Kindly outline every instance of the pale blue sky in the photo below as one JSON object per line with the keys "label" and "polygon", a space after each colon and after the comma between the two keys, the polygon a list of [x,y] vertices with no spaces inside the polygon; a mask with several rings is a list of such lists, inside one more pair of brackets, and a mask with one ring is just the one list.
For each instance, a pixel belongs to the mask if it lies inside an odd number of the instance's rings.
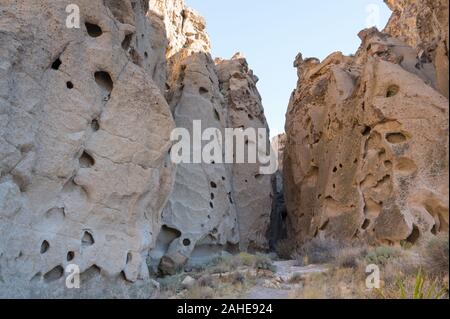
{"label": "pale blue sky", "polygon": [[186,0],[187,5],[197,10],[207,20],[207,30],[212,42],[213,57],[231,58],[238,51],[245,55],[251,67],[259,78],[258,87],[262,97],[266,115],[273,136],[284,131],[285,115],[291,93],[296,85],[297,78],[293,63],[295,57],[300,52],[306,57],[316,57],[322,60],[332,52],[341,51],[345,54],[350,54],[356,51],[360,43],[357,33],[373,21],[371,13],[375,13],[372,5],[376,5],[380,13],[379,24],[384,27],[390,15],[390,11],[381,0],[251,0]]}

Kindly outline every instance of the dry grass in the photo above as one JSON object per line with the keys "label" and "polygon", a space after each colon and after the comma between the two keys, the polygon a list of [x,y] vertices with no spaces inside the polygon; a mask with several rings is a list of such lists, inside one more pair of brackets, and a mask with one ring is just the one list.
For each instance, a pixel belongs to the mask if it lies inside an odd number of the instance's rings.
{"label": "dry grass", "polygon": [[332,240],[326,240],[318,238],[314,238],[314,239],[301,246],[296,252],[295,257],[298,266],[305,266],[309,264],[326,264],[334,262],[339,252],[343,247],[343,246],[340,242]]}
{"label": "dry grass", "polygon": [[449,269],[449,235],[442,233],[437,236],[426,239],[421,249],[420,253],[423,260],[423,268],[426,269],[429,274],[433,276],[443,276],[448,275]]}
{"label": "dry grass", "polygon": [[343,269],[336,268],[324,273],[312,274],[305,278],[302,288],[292,291],[289,298],[296,299],[344,299],[367,298],[365,283],[364,273],[355,272],[354,270],[349,268]]}
{"label": "dry grass", "polygon": [[401,275],[394,282],[390,282],[380,289],[374,291],[374,297],[384,299],[448,299],[448,278],[437,278],[427,275],[423,270],[418,270],[417,274]]}
{"label": "dry grass", "polygon": [[[369,248],[362,246],[351,247],[334,243],[315,242],[304,249],[299,258],[308,259],[312,263],[320,263],[327,262],[333,267],[329,272],[309,276],[302,282],[303,286],[291,293],[291,298],[306,299],[357,299],[378,298],[399,299],[403,298],[424,299],[448,298],[448,235],[440,235],[424,241],[423,245],[412,247],[383,247]],[[379,265],[381,278],[381,289],[375,290],[367,289],[365,283],[367,276],[365,267],[370,264]]]}
{"label": "dry grass", "polygon": [[[235,298],[243,294],[256,284],[255,277],[262,276],[267,272],[271,273],[275,270],[271,259],[267,256],[258,254],[254,255],[246,253],[241,253],[234,256],[216,258],[210,263],[190,273],[183,273],[159,279],[162,298],[208,299]],[[182,282],[188,275],[194,278],[196,282],[191,288],[187,289],[182,288]]]}

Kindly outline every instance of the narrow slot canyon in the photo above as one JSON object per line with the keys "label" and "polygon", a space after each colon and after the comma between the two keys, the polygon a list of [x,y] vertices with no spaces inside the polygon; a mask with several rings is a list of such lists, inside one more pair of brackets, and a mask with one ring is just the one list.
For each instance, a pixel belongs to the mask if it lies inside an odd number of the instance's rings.
{"label": "narrow slot canyon", "polygon": [[[213,56],[214,44],[207,32],[207,20],[181,0],[77,0],[79,19],[70,20],[65,1],[0,0],[0,298],[73,298],[204,299],[227,298],[261,299],[380,298],[376,293],[357,288],[365,283],[367,265],[374,265],[410,281],[423,267],[426,280],[436,280],[435,287],[448,286],[448,247],[449,218],[448,149],[449,108],[448,103],[448,14],[448,1],[385,0],[392,14],[384,29],[366,28],[358,34],[360,46],[354,53],[331,52],[322,60],[299,53],[291,58],[297,77],[288,105],[278,105],[276,112],[285,114],[284,133],[268,126],[273,123],[258,76],[242,53],[236,53],[228,59]],[[67,273],[76,268],[81,289],[69,289],[66,283]],[[385,298],[399,297],[396,282],[385,280]],[[233,132],[231,154],[227,152],[227,132]],[[79,22],[79,27],[69,28],[67,23]],[[180,144],[186,135],[191,145]],[[238,150],[240,140],[245,152]]]}

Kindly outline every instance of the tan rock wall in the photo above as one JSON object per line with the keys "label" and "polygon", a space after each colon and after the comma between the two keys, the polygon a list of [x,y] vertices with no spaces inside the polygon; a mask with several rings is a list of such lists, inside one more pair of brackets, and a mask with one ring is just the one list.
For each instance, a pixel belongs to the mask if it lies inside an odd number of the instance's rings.
{"label": "tan rock wall", "polygon": [[346,57],[339,53],[332,54],[322,62],[315,59],[303,59],[300,54],[295,62],[299,73],[299,83],[291,98],[286,123],[287,142],[284,159],[285,194],[288,213],[290,235],[300,243],[318,236],[343,240],[362,239],[372,243],[398,243],[405,240],[415,243],[421,235],[448,230],[448,100],[432,87],[436,84],[434,64],[420,61],[414,49],[387,35],[372,29],[361,32],[362,44],[355,57]]}
{"label": "tan rock wall", "polygon": [[415,48],[420,58],[420,62],[432,61],[436,69],[437,75],[437,83],[438,89],[444,96],[449,97],[449,53],[449,2],[445,0],[384,0],[393,13],[384,31],[385,32]]}

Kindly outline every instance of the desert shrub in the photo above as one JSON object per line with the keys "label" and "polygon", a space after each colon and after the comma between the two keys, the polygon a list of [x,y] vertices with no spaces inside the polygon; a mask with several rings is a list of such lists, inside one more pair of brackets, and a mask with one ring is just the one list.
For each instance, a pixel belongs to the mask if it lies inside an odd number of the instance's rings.
{"label": "desert shrub", "polygon": [[181,273],[172,276],[168,276],[164,277],[158,279],[159,284],[162,291],[176,293],[182,290],[182,282],[186,276],[186,274]]}
{"label": "desert shrub", "polygon": [[289,260],[293,258],[293,254],[295,253],[295,242],[289,239],[284,239],[279,241],[276,245],[276,252],[279,258],[286,260]]}
{"label": "desert shrub", "polygon": [[253,267],[256,261],[256,256],[245,252],[243,252],[241,253],[235,257],[236,264],[239,266],[244,265],[244,266]]}
{"label": "desert shrub", "polygon": [[239,272],[237,272],[233,274],[232,279],[232,283],[235,284],[244,284],[246,280],[246,276]]}
{"label": "desert shrub", "polygon": [[255,256],[254,268],[260,270],[266,270],[274,272],[276,271],[276,268],[270,258],[264,255],[259,254]]}
{"label": "desert shrub", "polygon": [[304,281],[304,276],[300,273],[294,273],[289,279],[289,283],[294,284],[300,283],[300,282]]}
{"label": "desert shrub", "polygon": [[424,266],[428,274],[435,276],[439,276],[448,275],[449,271],[449,238],[448,234],[443,234],[443,233],[428,239],[427,239],[421,250],[421,255],[423,259]]}
{"label": "desert shrub", "polygon": [[397,248],[384,246],[380,246],[373,249],[373,250],[369,251],[366,257],[367,264],[385,265],[389,262],[388,261],[400,256],[401,255],[401,251]]}
{"label": "desert shrub", "polygon": [[197,282],[200,287],[207,287],[214,288],[216,287],[216,283],[214,282],[214,278],[211,276],[207,274],[205,274],[199,278]]}
{"label": "desert shrub", "polygon": [[345,268],[349,268],[356,269],[367,254],[367,249],[366,249],[362,247],[345,247],[347,248],[342,248],[337,254],[335,261],[335,265],[338,267]]}
{"label": "desert shrub", "polygon": [[214,289],[210,287],[202,287],[198,285],[194,285],[191,289],[189,289],[185,295],[186,300],[187,299],[212,299],[217,297]]}
{"label": "desert shrub", "polygon": [[317,264],[321,264],[333,262],[337,256],[340,249],[344,246],[339,242],[335,240],[315,238],[302,246],[296,251],[295,257],[298,265]]}

